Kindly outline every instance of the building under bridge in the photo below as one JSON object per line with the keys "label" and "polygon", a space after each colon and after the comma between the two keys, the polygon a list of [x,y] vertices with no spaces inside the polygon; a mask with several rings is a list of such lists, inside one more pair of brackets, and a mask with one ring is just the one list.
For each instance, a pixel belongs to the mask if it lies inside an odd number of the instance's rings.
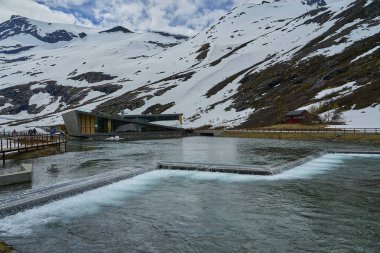
{"label": "building under bridge", "polygon": [[[87,112],[76,110],[65,113],[62,115],[68,134],[75,137],[84,138],[105,138],[116,135],[127,139],[138,139],[159,138],[182,137],[185,131],[181,126],[183,114],[170,114],[148,115],[114,115],[98,112]],[[179,122],[179,126],[169,126],[161,124],[170,121],[174,121],[174,120]]]}

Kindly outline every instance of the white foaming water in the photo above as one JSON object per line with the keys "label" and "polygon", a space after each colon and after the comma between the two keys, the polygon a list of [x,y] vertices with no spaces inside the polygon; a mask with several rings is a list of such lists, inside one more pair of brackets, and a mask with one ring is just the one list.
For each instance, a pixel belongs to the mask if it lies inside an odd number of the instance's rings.
{"label": "white foaming water", "polygon": [[238,182],[270,181],[281,180],[308,179],[315,175],[325,173],[325,172],[339,167],[344,161],[345,155],[335,155],[329,154],[313,160],[302,165],[289,170],[283,171],[282,173],[271,176],[250,175],[234,174],[211,172],[185,171],[166,171],[170,176],[185,177],[189,177],[195,180],[215,180],[229,183]]}
{"label": "white foaming water", "polygon": [[26,235],[31,233],[35,227],[45,225],[68,222],[73,218],[79,217],[96,213],[102,207],[111,205],[116,206],[122,204],[126,198],[137,195],[151,188],[155,184],[157,183],[159,178],[155,174],[147,173],[129,179],[83,193],[78,195],[53,202],[48,204],[18,213],[14,215],[8,216],[0,220],[0,235]]}
{"label": "white foaming water", "polygon": [[141,175],[97,189],[93,190],[68,198],[54,202],[6,217],[0,220],[0,235],[27,235],[32,233],[33,229],[44,225],[64,223],[69,222],[73,218],[89,215],[98,212],[100,208],[108,206],[118,206],[125,202],[128,197],[133,197],[153,188],[160,180],[171,177],[188,178],[195,180],[220,181],[228,183],[239,182],[249,183],[259,181],[264,181],[304,179],[309,179],[318,174],[321,174],[340,167],[348,159],[358,157],[368,158],[373,157],[380,157],[380,155],[354,154],[329,154],[313,160],[302,165],[273,176],[266,176],[244,175],[220,173],[191,171],[160,170],[154,171]]}

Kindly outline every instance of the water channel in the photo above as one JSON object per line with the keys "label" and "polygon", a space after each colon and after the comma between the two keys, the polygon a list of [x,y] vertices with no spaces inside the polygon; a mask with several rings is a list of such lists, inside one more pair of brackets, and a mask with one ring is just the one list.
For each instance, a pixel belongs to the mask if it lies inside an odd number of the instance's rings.
{"label": "water channel", "polygon": [[[259,176],[183,171],[154,171],[78,195],[0,219],[0,239],[14,246],[18,252],[266,252],[380,252],[380,155],[329,154],[275,176]],[[20,191],[68,181],[126,167],[154,167],[159,160],[169,161],[264,165],[274,166],[326,150],[380,150],[378,145],[255,139],[192,137],[182,139],[118,142],[74,141],[68,146],[70,152],[23,162],[33,162],[33,183],[0,189],[0,199]],[[10,162],[10,166],[16,166],[16,162]]]}

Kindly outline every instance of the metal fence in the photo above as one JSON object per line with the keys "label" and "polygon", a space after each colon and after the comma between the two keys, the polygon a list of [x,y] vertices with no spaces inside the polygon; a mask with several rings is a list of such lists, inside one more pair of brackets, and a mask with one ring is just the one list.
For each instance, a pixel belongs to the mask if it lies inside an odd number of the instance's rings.
{"label": "metal fence", "polygon": [[2,152],[19,151],[23,149],[34,148],[44,147],[49,145],[65,143],[67,142],[67,135],[59,135],[39,134],[31,135],[24,133],[0,133],[0,151]]}
{"label": "metal fence", "polygon": [[265,133],[263,132],[270,133],[327,133],[344,134],[348,133],[357,134],[380,134],[380,128],[330,128],[300,129],[293,129],[281,128],[277,129],[267,128],[256,128],[252,129],[246,129],[228,130],[224,130],[227,132],[231,132],[252,133]]}

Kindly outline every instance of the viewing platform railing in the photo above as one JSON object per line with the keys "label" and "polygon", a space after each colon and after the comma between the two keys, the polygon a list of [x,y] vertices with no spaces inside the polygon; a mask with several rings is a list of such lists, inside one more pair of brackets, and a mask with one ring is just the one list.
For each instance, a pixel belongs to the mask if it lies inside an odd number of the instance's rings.
{"label": "viewing platform railing", "polygon": [[59,146],[64,143],[65,152],[66,150],[67,136],[62,134],[58,135],[41,134],[37,133],[38,134],[16,133],[0,133],[0,152],[2,153],[3,165],[4,167],[5,163],[5,155],[8,153],[17,152],[21,152],[21,151],[25,152],[41,148],[44,148],[48,146]]}

